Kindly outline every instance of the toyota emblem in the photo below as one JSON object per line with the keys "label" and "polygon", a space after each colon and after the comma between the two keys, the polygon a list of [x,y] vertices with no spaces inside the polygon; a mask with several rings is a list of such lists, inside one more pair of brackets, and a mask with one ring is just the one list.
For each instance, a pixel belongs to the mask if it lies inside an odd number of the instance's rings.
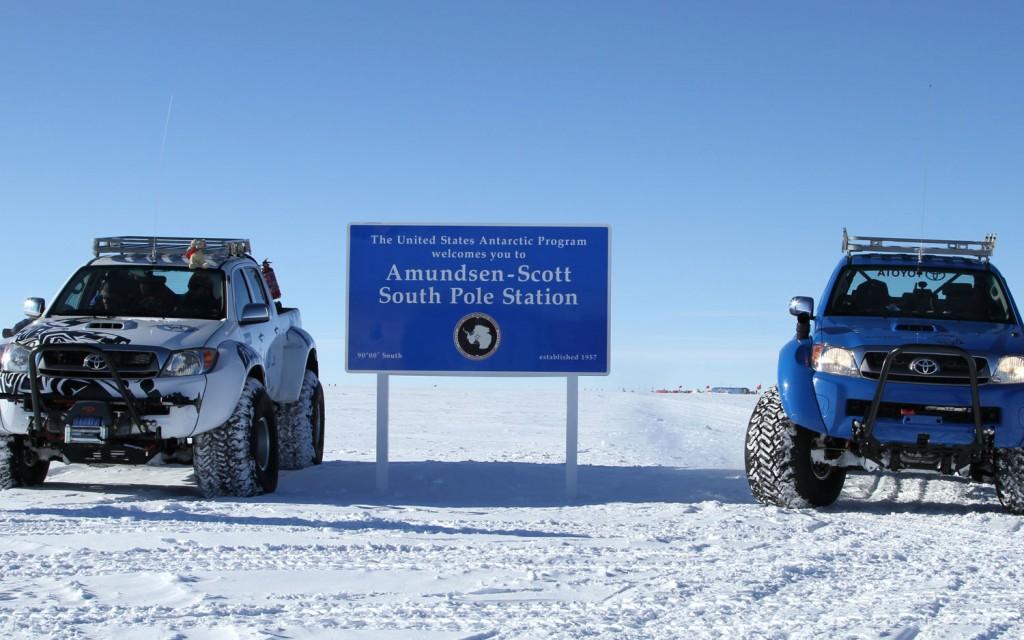
{"label": "toyota emblem", "polygon": [[917,358],[911,362],[909,366],[910,370],[921,375],[933,375],[939,372],[940,368],[938,364],[935,360],[928,358]]}
{"label": "toyota emblem", "polygon": [[87,368],[94,371],[99,371],[105,369],[107,366],[106,359],[100,355],[94,354],[89,354],[84,358],[83,365]]}

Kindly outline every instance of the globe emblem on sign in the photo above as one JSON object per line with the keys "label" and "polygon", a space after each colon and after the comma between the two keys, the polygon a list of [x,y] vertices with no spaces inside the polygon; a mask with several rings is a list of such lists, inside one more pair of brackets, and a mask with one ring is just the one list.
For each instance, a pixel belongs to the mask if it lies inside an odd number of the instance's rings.
{"label": "globe emblem on sign", "polygon": [[499,326],[494,319],[484,313],[473,313],[464,317],[456,324],[454,338],[456,348],[464,357],[474,360],[481,360],[490,356],[497,350],[501,338]]}

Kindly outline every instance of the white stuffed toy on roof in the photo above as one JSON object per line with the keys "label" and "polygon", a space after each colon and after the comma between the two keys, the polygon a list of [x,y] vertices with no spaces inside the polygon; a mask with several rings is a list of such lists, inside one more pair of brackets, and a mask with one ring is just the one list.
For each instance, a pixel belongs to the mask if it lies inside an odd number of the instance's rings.
{"label": "white stuffed toy on roof", "polygon": [[195,239],[191,241],[190,246],[184,255],[188,262],[189,269],[197,269],[205,267],[205,255],[206,241],[201,239]]}

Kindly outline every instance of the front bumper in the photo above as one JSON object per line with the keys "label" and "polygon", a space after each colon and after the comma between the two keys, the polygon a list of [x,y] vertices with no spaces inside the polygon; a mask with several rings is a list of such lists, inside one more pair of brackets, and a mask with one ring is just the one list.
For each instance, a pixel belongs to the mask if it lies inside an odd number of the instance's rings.
{"label": "front bumper", "polygon": [[[9,434],[26,434],[30,432],[61,434],[67,424],[77,402],[101,403],[109,406],[111,421],[111,434],[117,436],[135,432],[124,398],[112,379],[92,379],[39,377],[42,424],[35,428],[30,382],[26,374],[3,373],[0,382],[0,430]],[[136,409],[149,434],[157,435],[161,438],[185,438],[193,435],[200,421],[204,396],[207,386],[207,376],[201,375],[175,378],[151,378],[124,380],[125,385],[136,400]]]}
{"label": "front bumper", "polygon": [[[147,441],[187,438],[219,427],[231,416],[248,372],[247,362],[235,355],[234,343],[222,344],[215,368],[204,375],[171,377],[153,376],[136,378],[124,377],[129,373],[117,368],[107,352],[97,345],[85,343],[55,344],[35,346],[30,359],[29,373],[0,373],[0,433],[37,435],[50,441],[78,442],[77,430],[61,432],[69,427],[81,426],[87,441],[124,441],[139,437]],[[106,370],[97,369],[94,377],[57,377],[40,372],[38,355],[49,351],[78,351],[98,356],[107,362]],[[87,425],[91,418],[101,418]]]}
{"label": "front bumper", "polygon": [[[882,399],[889,411],[880,415],[876,422],[874,435],[881,442],[912,444],[919,442],[922,434],[927,434],[929,444],[947,446],[969,446],[975,439],[973,420],[968,419],[949,420],[949,416],[961,414],[972,405],[970,386],[895,382],[887,382]],[[817,402],[828,436],[851,440],[855,421],[862,421],[877,389],[877,381],[868,379],[815,372],[813,382]],[[1003,384],[987,383],[978,387],[984,427],[994,429],[996,448],[1020,447],[1024,441],[1024,384]],[[892,409],[907,409],[908,415],[894,416]]]}

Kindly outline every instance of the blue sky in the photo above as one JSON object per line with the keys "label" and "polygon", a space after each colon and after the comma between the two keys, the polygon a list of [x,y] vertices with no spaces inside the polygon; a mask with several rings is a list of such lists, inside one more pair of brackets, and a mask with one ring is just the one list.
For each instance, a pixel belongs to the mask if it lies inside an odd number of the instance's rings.
{"label": "blue sky", "polygon": [[[819,295],[839,255],[841,228],[862,234],[976,237],[999,232],[996,262],[1018,292],[1024,290],[1024,234],[1018,221],[1024,208],[1024,64],[1024,7],[1014,3],[653,3],[451,3],[7,3],[0,7],[0,216],[7,226],[0,295],[7,325],[19,319],[21,299],[29,295],[51,296],[88,254],[94,235],[149,234],[251,237],[258,257],[274,260],[287,302],[301,307],[306,325],[321,344],[324,379],[332,383],[372,383],[372,377],[343,374],[345,226],[354,221],[611,224],[614,234],[612,377],[585,382],[585,386],[685,386],[770,382],[778,348],[793,332],[786,305],[793,294]],[[170,96],[174,104],[162,162],[159,155]]]}

